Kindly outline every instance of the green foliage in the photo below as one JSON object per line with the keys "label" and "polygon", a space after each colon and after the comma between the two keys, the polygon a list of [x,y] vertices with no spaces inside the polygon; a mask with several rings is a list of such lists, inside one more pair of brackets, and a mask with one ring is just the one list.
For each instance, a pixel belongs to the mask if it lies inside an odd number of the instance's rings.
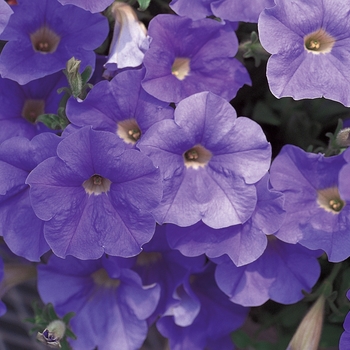
{"label": "green foliage", "polygon": [[39,116],[38,116],[37,120],[38,122],[42,122],[44,124],[49,128],[55,130],[63,130],[69,123],[68,119],[59,115],[55,114],[43,114]]}
{"label": "green foliage", "polygon": [[313,292],[309,294],[305,293],[306,297],[297,303],[290,305],[283,305],[270,301],[259,307],[252,308],[248,320],[244,326],[232,334],[232,338],[237,350],[277,350],[286,349],[298,326],[314,302],[321,294],[326,297],[325,316],[319,349],[322,350],[337,348],[340,337],[343,331],[343,321],[350,308],[350,303],[346,296],[346,292],[350,289],[350,274],[349,263],[345,262],[335,264],[329,263],[324,257],[320,257],[320,261],[324,273],[314,288]]}

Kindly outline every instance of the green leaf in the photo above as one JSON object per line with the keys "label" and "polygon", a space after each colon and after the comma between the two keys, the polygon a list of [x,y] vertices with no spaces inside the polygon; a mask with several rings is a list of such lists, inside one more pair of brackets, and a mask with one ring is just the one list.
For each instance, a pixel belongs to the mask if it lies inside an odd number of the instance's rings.
{"label": "green leaf", "polygon": [[333,348],[337,348],[337,347],[339,343],[339,339],[343,331],[344,331],[342,325],[339,325],[325,324],[322,331],[320,343],[320,349]]}
{"label": "green leaf", "polygon": [[54,320],[59,319],[59,318],[56,313],[52,304],[50,304],[52,303],[48,304],[47,311],[48,309],[48,315],[50,320]]}
{"label": "green leaf", "polygon": [[138,0],[139,7],[138,10],[141,11],[145,11],[148,7],[150,3],[150,0]]}
{"label": "green leaf", "polygon": [[252,344],[252,340],[250,336],[243,331],[242,330],[238,330],[232,334],[232,339],[235,345],[239,348],[245,348]]}

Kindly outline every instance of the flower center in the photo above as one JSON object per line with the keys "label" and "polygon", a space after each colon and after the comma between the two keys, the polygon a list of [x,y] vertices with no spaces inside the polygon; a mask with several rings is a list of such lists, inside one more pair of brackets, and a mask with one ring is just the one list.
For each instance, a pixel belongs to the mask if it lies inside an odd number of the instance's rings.
{"label": "flower center", "polygon": [[114,279],[110,278],[106,270],[102,268],[92,273],[91,277],[92,277],[95,284],[99,286],[102,286],[108,288],[117,288],[120,284],[120,280],[118,279]]}
{"label": "flower center", "polygon": [[184,159],[184,163],[187,168],[191,167],[195,169],[206,166],[210,160],[212,156],[212,153],[201,145],[195,145],[194,147],[187,151],[183,154]]}
{"label": "flower center", "polygon": [[171,69],[173,75],[179,80],[183,80],[189,75],[190,71],[190,59],[188,58],[183,58],[179,57],[175,59]]}
{"label": "flower center", "polygon": [[162,259],[162,254],[158,252],[146,252],[142,251],[137,257],[137,259],[136,264],[140,266],[147,266],[152,265]]}
{"label": "flower center", "polygon": [[138,125],[136,120],[133,118],[129,119],[128,119],[118,122],[117,127],[117,135],[121,138],[127,143],[134,144],[138,141],[141,136],[141,131]]}
{"label": "flower center", "polygon": [[105,193],[109,191],[110,189],[111,182],[110,180],[99,175],[95,174],[87,180],[85,181],[84,182],[82,186],[84,187],[86,193],[90,195],[92,194],[96,195],[100,195],[101,193]]}
{"label": "flower center", "polygon": [[304,45],[306,50],[314,54],[318,54],[323,53],[323,54],[331,52],[333,46],[335,42],[335,39],[323,29],[321,28],[316,31],[305,36],[304,39]]}
{"label": "flower center", "polygon": [[43,26],[29,36],[30,37],[33,47],[34,50],[43,54],[51,53],[55,52],[57,48],[60,41],[60,36],[59,36],[53,31],[49,28],[45,26]]}
{"label": "flower center", "polygon": [[35,124],[38,116],[45,113],[45,102],[44,100],[36,99],[26,99],[22,109],[21,115],[29,122],[33,124]]}
{"label": "flower center", "polygon": [[332,212],[334,214],[338,214],[343,208],[346,204],[347,203],[343,200],[342,200],[339,194],[337,186],[324,189],[320,190],[317,191],[318,195],[317,201],[320,206],[325,210],[328,212]]}

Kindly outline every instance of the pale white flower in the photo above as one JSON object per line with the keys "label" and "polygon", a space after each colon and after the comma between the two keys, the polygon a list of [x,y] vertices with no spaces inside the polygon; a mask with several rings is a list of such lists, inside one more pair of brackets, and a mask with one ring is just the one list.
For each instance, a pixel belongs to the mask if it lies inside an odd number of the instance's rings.
{"label": "pale white flower", "polygon": [[139,21],[133,8],[125,3],[120,2],[116,2],[111,6],[110,10],[115,19],[115,23],[113,37],[107,62],[104,66],[110,73],[118,69],[129,67],[136,67],[141,65],[145,52],[149,47],[149,39],[147,36],[147,30],[143,23]]}

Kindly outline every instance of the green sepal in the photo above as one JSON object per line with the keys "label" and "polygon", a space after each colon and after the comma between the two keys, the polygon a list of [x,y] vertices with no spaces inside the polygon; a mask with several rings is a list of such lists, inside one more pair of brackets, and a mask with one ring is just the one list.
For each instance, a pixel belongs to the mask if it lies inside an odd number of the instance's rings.
{"label": "green sepal", "polygon": [[49,319],[52,320],[59,319],[59,318],[56,313],[52,304],[50,302],[47,306]]}
{"label": "green sepal", "polygon": [[269,58],[270,54],[263,48],[259,40],[258,34],[254,31],[251,34],[250,38],[251,39],[246,42],[240,44],[239,49],[242,53],[243,58],[253,58],[255,61],[255,66],[258,67],[263,59],[263,61],[265,61]]}
{"label": "green sepal", "polygon": [[55,114],[43,114],[37,117],[37,122],[40,122],[44,124],[49,128],[53,130],[61,130],[61,126],[59,120],[59,116]]}
{"label": "green sepal", "polygon": [[69,329],[67,328],[65,333],[67,337],[69,337],[75,340],[77,339],[76,335]]}
{"label": "green sepal", "polygon": [[88,81],[90,79],[92,71],[92,67],[91,66],[87,66],[82,73],[81,76],[82,85],[84,86]]}
{"label": "green sepal", "polygon": [[52,130],[63,130],[69,123],[69,122],[66,117],[62,116],[62,115],[59,108],[58,112],[58,116],[57,114],[43,114],[37,117],[37,121],[42,123]]}
{"label": "green sepal", "polygon": [[150,1],[151,0],[137,0],[139,5],[139,6],[138,10],[140,11],[144,11],[149,7]]}
{"label": "green sepal", "polygon": [[63,322],[67,324],[68,324],[71,319],[72,318],[76,315],[75,314],[74,312],[69,312],[71,313],[66,314],[62,319]]}

